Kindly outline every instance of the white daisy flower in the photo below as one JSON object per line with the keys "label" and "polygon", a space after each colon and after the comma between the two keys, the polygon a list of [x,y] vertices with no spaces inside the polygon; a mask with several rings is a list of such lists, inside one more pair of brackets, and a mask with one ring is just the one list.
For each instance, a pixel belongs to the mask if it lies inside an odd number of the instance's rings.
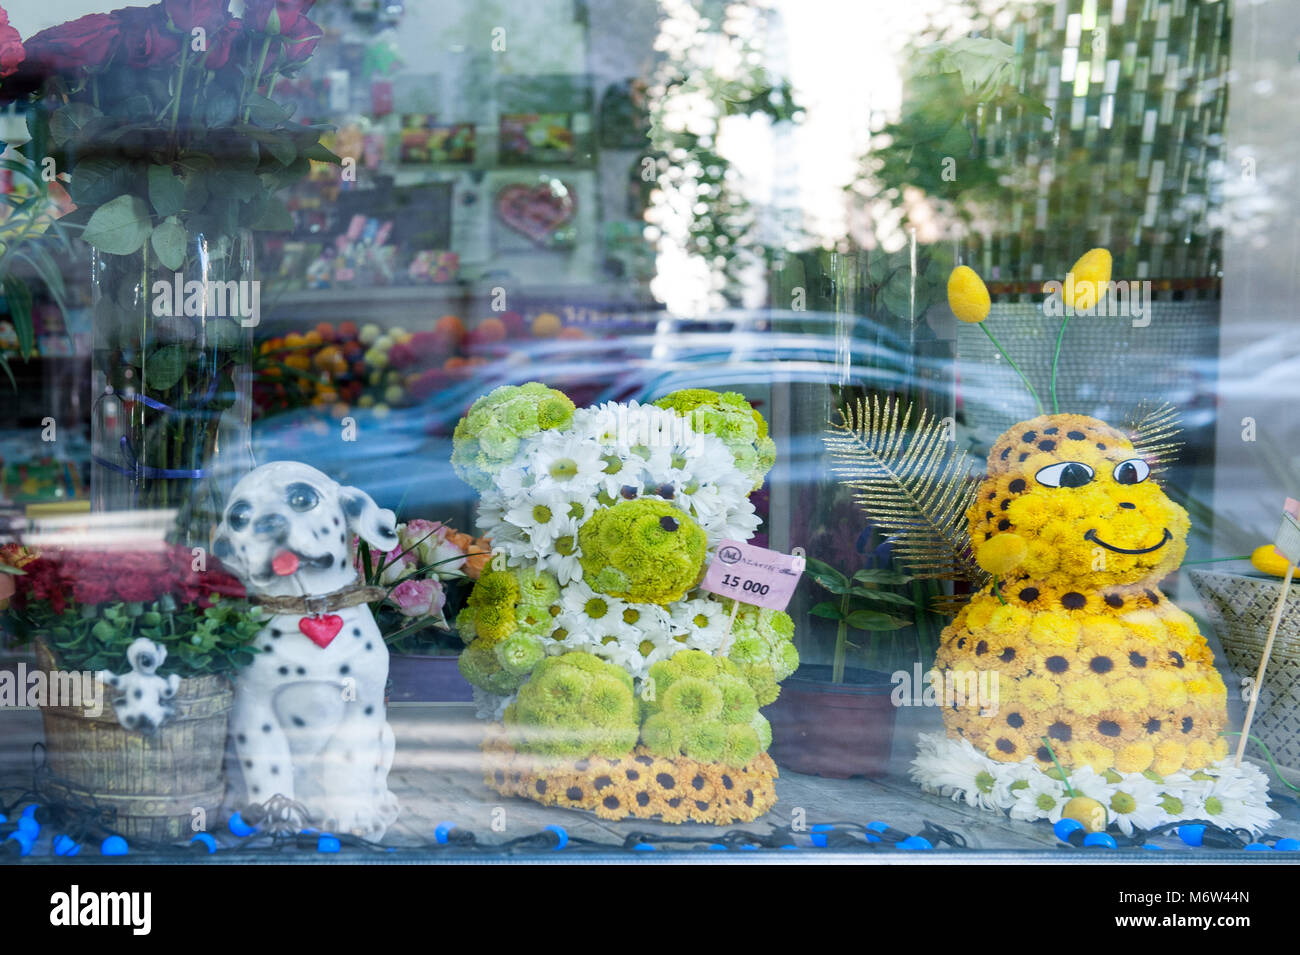
{"label": "white daisy flower", "polygon": [[1059,821],[1065,804],[1069,797],[1062,783],[1042,772],[1037,772],[1024,780],[1025,786],[1014,790],[1014,802],[1010,810],[1010,816],[1015,819],[1030,820],[1045,819],[1052,823]]}
{"label": "white daisy flower", "polygon": [[928,734],[918,737],[918,754],[912,766],[912,777],[926,790],[978,808],[998,809],[994,796],[997,780],[995,775],[997,764],[972,746],[967,740],[952,740],[939,736]]}
{"label": "white daisy flower", "polygon": [[1121,781],[1114,784],[1110,798],[1105,803],[1111,823],[1118,827],[1123,834],[1131,836],[1136,829],[1149,830],[1167,821],[1169,817],[1160,804],[1160,795],[1154,782],[1140,773],[1123,774]]}

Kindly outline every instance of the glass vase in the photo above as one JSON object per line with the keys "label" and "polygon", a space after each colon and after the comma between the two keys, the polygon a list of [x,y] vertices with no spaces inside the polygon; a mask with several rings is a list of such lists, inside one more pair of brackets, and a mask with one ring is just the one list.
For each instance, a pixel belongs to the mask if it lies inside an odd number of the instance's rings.
{"label": "glass vase", "polygon": [[260,290],[254,276],[253,237],[246,229],[225,235],[189,234],[180,267],[168,268],[147,241],[138,252],[122,256],[92,250],[93,349],[92,354],[92,498],[95,511],[156,510],[175,512],[171,542],[205,547],[231,485],[252,465],[250,434],[253,329],[260,319]]}

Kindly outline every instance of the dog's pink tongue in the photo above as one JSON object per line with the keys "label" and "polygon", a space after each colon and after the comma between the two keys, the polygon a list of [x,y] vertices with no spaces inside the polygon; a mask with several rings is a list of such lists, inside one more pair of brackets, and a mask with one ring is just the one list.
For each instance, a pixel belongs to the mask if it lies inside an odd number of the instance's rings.
{"label": "dog's pink tongue", "polygon": [[276,575],[283,576],[291,575],[297,571],[299,566],[299,557],[289,550],[282,550],[273,557],[271,564],[272,569]]}

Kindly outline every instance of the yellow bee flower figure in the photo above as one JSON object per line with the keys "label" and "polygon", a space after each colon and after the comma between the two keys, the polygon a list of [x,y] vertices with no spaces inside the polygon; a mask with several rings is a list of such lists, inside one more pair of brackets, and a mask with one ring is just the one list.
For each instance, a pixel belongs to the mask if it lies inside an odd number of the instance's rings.
{"label": "yellow bee flower figure", "polygon": [[[1253,765],[1233,766],[1228,755],[1226,689],[1196,623],[1158,588],[1161,580],[1177,569],[1185,555],[1189,521],[1186,511],[1167,496],[1129,435],[1095,418],[1057,411],[1055,366],[1050,398],[1053,411],[1013,425],[994,442],[988,455],[987,474],[965,510],[971,556],[991,578],[943,632],[935,666],[944,687],[997,686],[996,700],[953,692],[945,696],[943,714],[947,737],[921,736],[911,774],[924,788],[1020,818],[1057,820],[1082,798],[1101,803],[1111,821],[1125,832],[1196,817],[1227,827],[1262,831],[1277,815],[1268,808],[1267,778]],[[1110,275],[1110,253],[1093,249],[1073,269],[1090,280]],[[960,276],[954,287],[969,289],[970,276]]]}

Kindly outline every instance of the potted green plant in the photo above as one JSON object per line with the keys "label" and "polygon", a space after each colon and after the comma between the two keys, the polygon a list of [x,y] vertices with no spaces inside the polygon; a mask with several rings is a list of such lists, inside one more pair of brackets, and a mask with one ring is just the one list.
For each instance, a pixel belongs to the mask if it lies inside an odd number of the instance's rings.
{"label": "potted green plant", "polygon": [[[233,702],[232,673],[252,661],[262,614],[243,599],[243,585],[216,567],[197,567],[189,548],[173,547],[128,551],[54,550],[38,552],[7,544],[0,561],[20,573],[10,576],[17,587],[2,624],[20,642],[33,642],[44,689],[35,703],[41,708],[51,786],[70,803],[99,806],[112,813],[104,824],[126,838],[165,843],[190,837],[197,807],[211,820],[222,805],[225,788],[223,765],[228,718]],[[128,650],[141,639],[148,640],[157,677],[179,677],[164,719],[139,726],[114,704],[116,693],[103,683],[103,671],[119,675],[135,667]]]}
{"label": "potted green plant", "polygon": [[469,590],[490,557],[490,548],[486,540],[476,539],[439,522],[414,519],[398,526],[398,544],[388,553],[373,553],[364,541],[358,541],[355,565],[367,584],[387,589],[385,597],[369,606],[390,650],[389,700],[397,702],[467,702],[473,699],[472,688],[456,666],[463,643],[446,621],[460,611]]}
{"label": "potted green plant", "polygon": [[[807,558],[807,575],[833,599],[817,602],[809,612],[815,617],[835,623],[830,663],[803,664],[782,686],[782,694],[767,712],[773,727],[772,754],[779,764],[795,771],[837,778],[861,775],[876,777],[886,774],[890,757],[895,713],[891,698],[891,673],[903,665],[910,671],[916,653],[900,649],[896,633],[916,623],[917,593],[901,593],[889,588],[916,583],[907,575],[891,569],[864,568],[845,573],[820,560]],[[862,666],[848,666],[851,655],[857,657]]]}

